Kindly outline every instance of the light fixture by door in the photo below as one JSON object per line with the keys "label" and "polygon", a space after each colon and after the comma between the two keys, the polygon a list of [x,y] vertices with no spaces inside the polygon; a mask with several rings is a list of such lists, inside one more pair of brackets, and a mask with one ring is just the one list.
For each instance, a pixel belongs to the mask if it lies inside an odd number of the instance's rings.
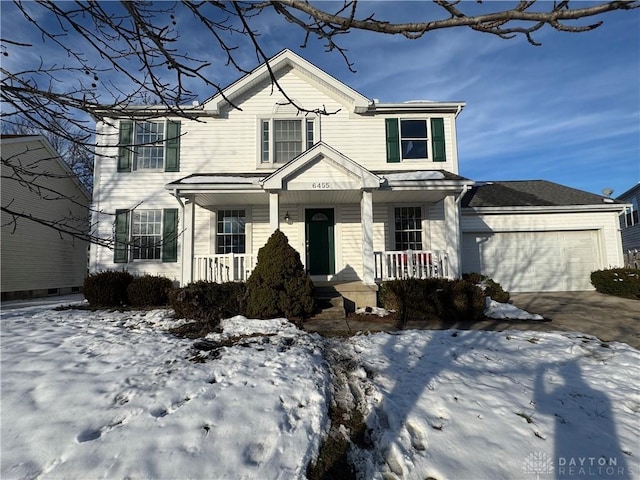
{"label": "light fixture by door", "polygon": [[291,220],[291,218],[288,211],[285,213],[284,220],[287,224],[290,224]]}

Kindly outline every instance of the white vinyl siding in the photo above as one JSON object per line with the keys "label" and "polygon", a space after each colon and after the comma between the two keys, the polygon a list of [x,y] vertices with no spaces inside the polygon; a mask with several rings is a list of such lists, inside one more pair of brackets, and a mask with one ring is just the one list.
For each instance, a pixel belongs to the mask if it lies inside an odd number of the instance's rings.
{"label": "white vinyl siding", "polygon": [[[2,229],[1,284],[2,292],[34,291],[36,295],[46,295],[50,289],[59,289],[67,294],[72,287],[81,287],[87,271],[87,243],[67,236],[62,236],[55,230],[25,219],[19,219],[13,225],[11,216],[2,211],[1,218]],[[3,178],[1,191],[2,205],[18,212],[27,212],[35,217],[57,220],[79,229],[89,229],[89,200],[69,175],[39,140],[8,139],[2,141],[2,158],[10,162],[19,157],[22,165],[38,165],[38,173],[49,172],[52,176],[42,176],[36,181],[73,199],[45,200],[37,193],[14,181]],[[10,177],[13,172],[3,162],[2,167],[2,177]],[[24,173],[22,178],[29,178]]]}

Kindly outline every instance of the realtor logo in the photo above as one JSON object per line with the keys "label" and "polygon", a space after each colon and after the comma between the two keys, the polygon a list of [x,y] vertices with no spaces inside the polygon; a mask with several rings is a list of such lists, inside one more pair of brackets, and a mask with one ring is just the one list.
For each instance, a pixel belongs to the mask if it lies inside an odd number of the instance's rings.
{"label": "realtor logo", "polygon": [[523,466],[524,472],[530,474],[536,474],[536,480],[540,480],[540,475],[542,474],[546,475],[554,473],[554,463],[551,457],[544,452],[532,452],[524,459]]}

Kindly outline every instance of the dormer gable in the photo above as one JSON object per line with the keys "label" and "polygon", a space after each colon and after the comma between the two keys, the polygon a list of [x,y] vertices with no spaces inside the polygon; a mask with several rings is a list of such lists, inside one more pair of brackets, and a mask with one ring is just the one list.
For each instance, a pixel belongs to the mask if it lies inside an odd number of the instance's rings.
{"label": "dormer gable", "polygon": [[204,102],[203,107],[204,111],[214,115],[219,114],[223,108],[229,105],[266,81],[271,81],[272,76],[277,77],[278,73],[287,69],[292,69],[303,79],[334,98],[352,113],[365,113],[374,102],[288,49],[284,49],[270,59]]}

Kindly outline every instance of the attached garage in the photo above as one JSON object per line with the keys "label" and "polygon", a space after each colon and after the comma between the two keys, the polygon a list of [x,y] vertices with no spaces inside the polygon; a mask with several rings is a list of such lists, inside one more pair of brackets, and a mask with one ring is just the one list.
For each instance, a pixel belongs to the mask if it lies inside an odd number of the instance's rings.
{"label": "attached garage", "polygon": [[509,291],[518,292],[593,290],[589,275],[595,270],[621,265],[622,253],[618,219],[622,205],[607,198],[544,181],[492,182],[475,186],[463,199],[461,220],[462,240],[462,272],[479,272],[492,278]]}
{"label": "attached garage", "polygon": [[481,272],[498,282],[509,291],[567,291],[592,289],[590,281],[590,273],[603,265],[601,258],[598,231],[581,231],[518,232],[474,233],[463,233],[463,263],[465,270]]}

